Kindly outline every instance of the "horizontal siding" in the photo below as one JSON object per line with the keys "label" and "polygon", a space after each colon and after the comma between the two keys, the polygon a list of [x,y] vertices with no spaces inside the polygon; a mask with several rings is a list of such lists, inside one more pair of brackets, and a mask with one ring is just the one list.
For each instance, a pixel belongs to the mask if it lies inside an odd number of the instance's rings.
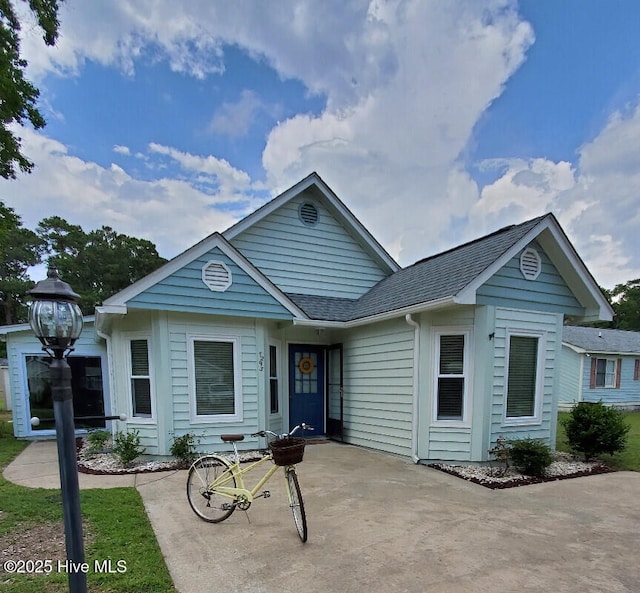
{"label": "horizontal siding", "polygon": [[[352,298],[358,298],[386,275],[363,247],[346,230],[320,201],[303,193],[232,239],[231,243],[282,290],[286,292]],[[308,199],[315,204],[320,214],[317,226],[305,226],[298,217],[298,206]]]}
{"label": "horizontal siding", "polygon": [[[621,359],[622,363],[619,388],[604,388],[590,389],[590,358],[585,362],[584,366],[582,379],[583,383],[583,400],[589,402],[597,402],[601,400],[604,404],[621,405],[640,405],[640,380],[634,380],[634,366],[636,357],[622,356],[611,356],[608,358]],[[606,358],[605,356],[593,355],[598,358]]]}
{"label": "horizontal siding", "polygon": [[536,280],[528,280],[523,277],[520,268],[520,253],[515,257],[478,289],[477,294],[477,304],[494,305],[501,307],[505,307],[546,312],[557,312],[569,315],[584,315],[584,309],[580,304],[564,281],[562,277],[537,242],[533,242],[529,247],[536,249],[542,260],[542,272]]}
{"label": "horizontal siding", "polygon": [[[126,303],[132,308],[137,308],[210,314],[268,318],[275,319],[291,319],[293,315],[229,258],[216,248],[195,260]],[[202,282],[202,268],[211,260],[224,262],[232,273],[232,284],[225,292],[212,291]]]}
{"label": "horizontal siding", "polygon": [[406,456],[411,454],[413,391],[413,330],[401,320],[371,326],[350,332],[343,341],[344,373],[344,434],[346,442]]}
{"label": "horizontal siding", "polygon": [[431,427],[429,434],[429,455],[431,460],[451,461],[462,462],[471,460],[471,428]]}
{"label": "horizontal siding", "polygon": [[[557,335],[558,315],[537,313],[533,311],[526,311],[496,308],[494,347],[494,358],[495,362],[492,394],[490,410],[491,417],[490,441],[492,446],[500,435],[510,438],[535,438],[550,439],[556,411],[554,402],[556,351],[561,336]],[[521,425],[504,425],[504,414],[506,402],[506,378],[508,370],[507,349],[507,330],[514,332],[521,331],[544,332],[545,339],[544,364],[541,418],[539,424]]]}
{"label": "horizontal siding", "polygon": [[574,404],[580,400],[580,388],[582,379],[581,368],[581,361],[584,356],[563,345],[560,360],[559,375],[559,403],[565,405]]}

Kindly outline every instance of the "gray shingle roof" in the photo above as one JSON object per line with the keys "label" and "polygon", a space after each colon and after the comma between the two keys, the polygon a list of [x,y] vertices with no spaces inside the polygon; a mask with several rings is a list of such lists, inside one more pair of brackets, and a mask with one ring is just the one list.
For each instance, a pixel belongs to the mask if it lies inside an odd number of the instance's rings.
{"label": "gray shingle roof", "polygon": [[434,256],[422,260],[383,279],[357,300],[295,294],[286,295],[311,318],[326,321],[349,321],[454,296],[467,286],[546,217],[551,215],[545,215],[518,225],[507,227],[481,238]]}
{"label": "gray shingle roof", "polygon": [[582,349],[588,352],[601,353],[621,353],[640,354],[640,332],[608,329],[602,329],[589,327],[565,326],[563,329],[563,342],[567,343]]}

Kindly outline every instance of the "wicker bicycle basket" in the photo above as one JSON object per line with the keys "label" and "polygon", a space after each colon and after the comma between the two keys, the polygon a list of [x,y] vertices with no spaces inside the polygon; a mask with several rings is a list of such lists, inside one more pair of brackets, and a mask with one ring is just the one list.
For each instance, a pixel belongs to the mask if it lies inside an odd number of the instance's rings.
{"label": "wicker bicycle basket", "polygon": [[277,439],[268,444],[273,456],[273,460],[276,465],[283,466],[293,465],[302,462],[304,453],[305,441],[303,438],[288,438],[284,439]]}

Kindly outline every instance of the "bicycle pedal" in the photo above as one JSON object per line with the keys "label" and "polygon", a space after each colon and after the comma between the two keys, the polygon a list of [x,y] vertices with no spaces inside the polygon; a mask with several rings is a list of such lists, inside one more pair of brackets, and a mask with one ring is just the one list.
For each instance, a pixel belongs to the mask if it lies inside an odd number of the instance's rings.
{"label": "bicycle pedal", "polygon": [[262,496],[265,498],[269,498],[270,496],[270,491],[266,490],[262,493]]}

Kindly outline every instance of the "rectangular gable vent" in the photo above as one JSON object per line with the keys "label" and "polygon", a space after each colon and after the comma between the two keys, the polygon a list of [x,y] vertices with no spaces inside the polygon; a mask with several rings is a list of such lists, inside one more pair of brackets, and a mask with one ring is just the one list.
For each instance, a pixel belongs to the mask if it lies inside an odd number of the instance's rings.
{"label": "rectangular gable vent", "polygon": [[232,275],[230,270],[223,262],[217,261],[210,261],[202,268],[202,279],[204,283],[211,291],[222,292],[226,291],[232,285]]}

